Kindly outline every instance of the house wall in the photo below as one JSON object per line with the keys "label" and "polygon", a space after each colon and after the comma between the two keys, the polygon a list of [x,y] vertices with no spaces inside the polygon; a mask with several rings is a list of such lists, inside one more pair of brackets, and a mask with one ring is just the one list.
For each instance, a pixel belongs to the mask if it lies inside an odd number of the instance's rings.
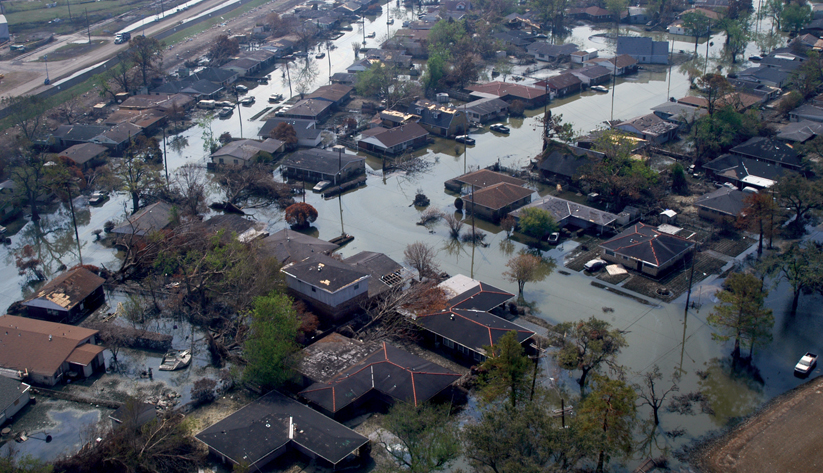
{"label": "house wall", "polygon": [[676,256],[662,266],[658,267],[646,264],[641,261],[612,252],[604,248],[600,248],[601,258],[614,263],[621,264],[625,267],[648,275],[654,277],[664,274],[671,268],[680,262],[690,250],[688,250]]}
{"label": "house wall", "polygon": [[368,300],[368,276],[363,277],[357,282],[343,288],[335,293],[331,293],[313,286],[290,275],[286,274],[286,284],[292,293],[312,306],[321,315],[331,319],[336,322],[360,309],[360,305]]}
{"label": "house wall", "polygon": [[24,407],[30,400],[30,388],[27,384],[23,383],[24,389],[19,398],[12,402],[13,403],[0,413],[0,425],[1,425],[12,417]]}
{"label": "house wall", "polygon": [[733,219],[734,217],[716,210],[703,207],[698,207],[698,216],[701,218],[719,223],[721,223],[729,219]]}

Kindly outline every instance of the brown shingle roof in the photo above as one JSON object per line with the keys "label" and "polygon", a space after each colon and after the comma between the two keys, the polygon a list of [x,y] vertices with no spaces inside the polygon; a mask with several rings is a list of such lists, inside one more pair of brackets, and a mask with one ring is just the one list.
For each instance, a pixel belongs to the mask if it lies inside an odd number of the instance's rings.
{"label": "brown shingle roof", "polygon": [[469,185],[475,186],[475,188],[479,189],[503,182],[507,182],[519,186],[523,186],[526,182],[526,181],[504,174],[485,169],[480,169],[480,170],[468,173],[455,178],[454,181]]}
{"label": "brown shingle roof", "polygon": [[515,84],[497,81],[488,83],[470,86],[466,89],[478,92],[492,94],[501,97],[510,95],[531,100],[546,95],[546,91],[542,89]]}
{"label": "brown shingle roof", "polygon": [[67,362],[85,366],[89,365],[97,356],[105,350],[105,348],[101,346],[89,344],[84,344],[74,349],[66,360]]}
{"label": "brown shingle roof", "polygon": [[385,147],[389,148],[427,135],[428,133],[423,127],[416,123],[412,122],[403,125],[391,128],[384,128],[378,127],[363,131],[362,138],[372,137],[382,143]]}
{"label": "brown shingle roof", "polygon": [[0,318],[0,367],[51,376],[55,374],[62,364],[75,350],[79,343],[96,334],[95,330],[15,316],[5,315]]}
{"label": "brown shingle roof", "polygon": [[496,210],[511,204],[531,195],[533,191],[523,187],[506,182],[502,182],[497,184],[478,190],[462,199],[466,202],[474,202],[475,205],[481,206]]}
{"label": "brown shingle roof", "polygon": [[59,156],[68,158],[75,162],[76,164],[81,165],[98,156],[106,152],[107,148],[98,144],[90,143],[81,143],[70,147],[59,153]]}
{"label": "brown shingle roof", "polygon": [[36,293],[24,302],[25,306],[38,299],[48,301],[57,305],[66,310],[70,310],[82,301],[103,284],[105,280],[83,267],[78,267],[62,274],[47,283]]}

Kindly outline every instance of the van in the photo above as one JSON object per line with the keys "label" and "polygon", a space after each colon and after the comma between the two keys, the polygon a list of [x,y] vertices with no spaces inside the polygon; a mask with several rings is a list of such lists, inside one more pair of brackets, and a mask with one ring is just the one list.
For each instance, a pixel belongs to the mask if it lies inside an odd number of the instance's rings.
{"label": "van", "polygon": [[197,107],[203,109],[214,109],[215,107],[215,101],[213,100],[202,100],[197,103]]}

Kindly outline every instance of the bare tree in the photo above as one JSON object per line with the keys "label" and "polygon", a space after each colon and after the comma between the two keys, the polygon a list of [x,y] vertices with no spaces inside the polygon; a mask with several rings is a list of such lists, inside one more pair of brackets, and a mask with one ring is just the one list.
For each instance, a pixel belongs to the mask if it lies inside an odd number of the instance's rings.
{"label": "bare tree", "polygon": [[553,259],[546,259],[527,253],[523,253],[509,260],[506,265],[509,269],[502,274],[507,280],[518,283],[519,294],[522,298],[525,283],[542,281],[554,271],[556,264]]}
{"label": "bare tree", "polygon": [[444,290],[433,281],[420,282],[409,285],[397,285],[379,296],[376,300],[363,307],[367,321],[356,333],[357,337],[369,340],[378,340],[390,337],[415,338],[417,334],[417,329],[406,314],[423,314],[435,312],[446,309],[448,298]]}
{"label": "bare tree", "polygon": [[408,245],[404,251],[404,262],[408,265],[417,270],[420,281],[425,277],[430,277],[436,274],[439,269],[435,259],[437,253],[435,249],[431,246],[421,242],[415,242]]}
{"label": "bare tree", "polygon": [[82,105],[79,100],[77,93],[71,93],[67,100],[63,101],[56,109],[56,116],[62,121],[68,124],[72,124],[75,117],[82,111]]}
{"label": "bare tree", "polygon": [[172,189],[177,195],[183,213],[194,216],[206,211],[205,199],[208,182],[204,169],[202,167],[192,163],[187,163],[176,170],[172,179]]}
{"label": "bare tree", "polygon": [[663,377],[658,366],[655,364],[651,371],[646,372],[641,375],[641,383],[635,384],[633,386],[638,396],[641,405],[648,405],[652,410],[652,414],[655,426],[659,424],[659,411],[668,395],[673,392],[678,392],[679,388],[676,382],[676,377],[672,376],[671,385],[667,388],[662,388],[658,385]]}
{"label": "bare tree", "polygon": [[449,214],[444,217],[444,219],[449,229],[449,234],[452,239],[458,239],[460,235],[461,230],[464,224],[461,218],[455,217],[455,214]]}

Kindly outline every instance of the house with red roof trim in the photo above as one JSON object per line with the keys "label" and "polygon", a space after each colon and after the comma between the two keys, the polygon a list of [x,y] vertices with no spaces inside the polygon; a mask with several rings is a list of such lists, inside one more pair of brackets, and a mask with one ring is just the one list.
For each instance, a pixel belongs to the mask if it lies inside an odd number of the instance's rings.
{"label": "house with red roof trim", "polygon": [[601,259],[622,265],[627,268],[655,277],[663,275],[685,258],[695,246],[694,242],[659,230],[655,227],[641,223],[637,223],[611,239],[602,243],[600,247]]}

